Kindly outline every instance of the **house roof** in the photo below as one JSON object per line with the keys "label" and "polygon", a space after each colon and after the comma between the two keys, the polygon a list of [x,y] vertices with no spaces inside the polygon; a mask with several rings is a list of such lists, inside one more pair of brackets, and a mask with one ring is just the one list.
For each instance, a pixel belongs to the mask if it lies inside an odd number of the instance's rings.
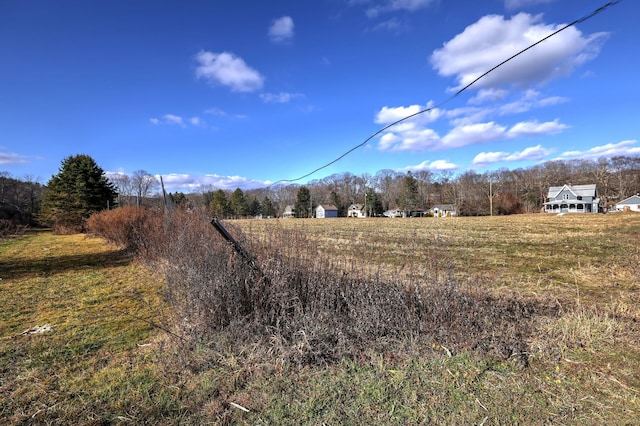
{"label": "house roof", "polygon": [[438,205],[434,205],[431,210],[436,210],[434,209],[442,210],[446,210],[451,211],[455,210],[455,207],[451,204],[440,204]]}
{"label": "house roof", "polygon": [[363,207],[363,205],[361,204],[352,204],[349,206],[349,210],[361,210]]}
{"label": "house roof", "polygon": [[578,185],[570,185],[566,184],[562,186],[557,186],[549,187],[548,198],[554,198],[561,192],[566,188],[567,189],[577,196],[589,196],[596,197],[596,184]]}
{"label": "house roof", "polygon": [[622,202],[617,203],[617,205],[633,205],[640,204],[640,195],[635,195],[626,199],[621,201]]}
{"label": "house roof", "polygon": [[316,208],[318,208],[322,207],[325,211],[330,210],[338,210],[338,208],[333,205],[320,205]]}

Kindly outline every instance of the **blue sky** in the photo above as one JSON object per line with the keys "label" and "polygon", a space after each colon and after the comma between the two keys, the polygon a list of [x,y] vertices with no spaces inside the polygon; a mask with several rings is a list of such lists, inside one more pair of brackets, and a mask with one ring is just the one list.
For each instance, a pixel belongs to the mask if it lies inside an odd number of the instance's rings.
{"label": "blue sky", "polygon": [[307,179],[317,179],[336,173],[373,174],[381,169],[465,172],[522,168],[553,159],[595,158],[619,155],[640,155],[638,116],[640,61],[638,53],[640,1],[624,0],[586,21],[559,33],[482,79],[454,99],[442,105],[456,91],[493,66],[560,27],[602,6],[606,1],[532,0],[398,0],[148,1],[0,0],[0,169],[18,177],[29,175],[46,183],[67,155],[90,154],[107,173],[130,173],[141,169],[163,177],[169,191],[195,191],[203,185],[226,189],[249,189],[283,179],[295,179],[329,162],[397,119],[436,104],[433,110],[388,129],[346,157]]}

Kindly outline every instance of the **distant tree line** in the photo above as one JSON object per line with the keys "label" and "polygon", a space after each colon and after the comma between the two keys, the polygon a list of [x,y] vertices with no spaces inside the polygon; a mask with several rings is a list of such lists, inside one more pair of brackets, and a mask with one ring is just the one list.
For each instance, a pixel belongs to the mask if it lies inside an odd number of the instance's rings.
{"label": "distant tree line", "polygon": [[38,180],[29,174],[21,179],[14,178],[7,171],[0,171],[0,219],[9,220],[22,225],[35,224],[35,217],[39,213],[41,206],[44,187]]}
{"label": "distant tree line", "polygon": [[511,170],[503,169],[481,173],[469,171],[456,175],[450,171],[433,171],[399,172],[391,170],[382,170],[373,175],[368,174],[356,175],[348,172],[335,174],[300,185],[282,185],[265,189],[249,190],[244,195],[249,198],[269,198],[279,215],[287,205],[295,206],[298,217],[308,217],[311,208],[320,204],[331,204],[338,208],[339,216],[346,216],[347,210],[351,204],[363,204],[369,216],[380,214],[384,211],[397,208],[404,211],[427,210],[438,204],[453,204],[460,215],[501,215],[541,211],[550,186],[569,185],[596,184],[604,208],[609,209],[618,201],[640,192],[640,156],[619,156],[594,160],[559,160],[542,163],[531,167]]}
{"label": "distant tree line", "polygon": [[159,206],[168,202],[178,207],[191,208],[205,207],[211,214],[221,218],[270,217],[281,216],[286,206],[294,206],[298,217],[310,217],[318,204],[337,206],[340,216],[346,216],[350,204],[362,204],[368,216],[380,215],[387,210],[398,208],[404,211],[427,210],[438,204],[453,204],[460,215],[514,214],[541,211],[549,186],[591,184],[595,182],[604,208],[609,209],[618,201],[640,192],[640,156],[619,156],[594,160],[561,160],[546,162],[530,167],[511,170],[503,169],[481,173],[470,171],[455,175],[452,171],[429,171],[401,172],[383,169],[373,175],[367,174],[338,173],[300,185],[277,185],[267,188],[244,190],[238,188],[232,191],[208,186],[192,193],[161,193],[158,178],[143,169],[130,174],[111,174],[108,178],[89,156],[80,155],[66,158],[63,162],[60,172],[43,185],[30,175],[20,179],[0,170],[0,218],[29,223],[35,218],[51,221],[56,219],[54,212],[66,212],[72,207],[78,211],[75,219],[86,218],[91,212],[120,205]]}

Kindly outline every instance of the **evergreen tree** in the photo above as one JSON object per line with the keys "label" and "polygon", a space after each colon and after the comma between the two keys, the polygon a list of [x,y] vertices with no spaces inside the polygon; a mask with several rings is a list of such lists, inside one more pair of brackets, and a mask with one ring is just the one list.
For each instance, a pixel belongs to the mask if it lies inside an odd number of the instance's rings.
{"label": "evergreen tree", "polygon": [[229,201],[229,207],[232,214],[236,217],[241,217],[247,215],[249,210],[247,201],[243,191],[239,188],[235,188],[237,189],[231,194]]}
{"label": "evergreen tree", "polygon": [[409,171],[403,181],[402,190],[399,197],[398,201],[398,205],[400,209],[407,213],[408,213],[417,206],[418,200],[418,184],[417,180],[413,177],[412,173]]}
{"label": "evergreen tree", "polygon": [[225,218],[229,212],[229,203],[225,192],[221,189],[213,193],[212,199],[210,204],[211,210],[213,215],[220,218]]}
{"label": "evergreen tree", "polygon": [[267,197],[265,197],[262,203],[261,208],[262,214],[267,217],[275,217],[276,215],[276,210],[271,200]]}
{"label": "evergreen tree", "polygon": [[248,205],[249,215],[255,217],[261,214],[262,212],[262,207],[260,202],[259,202],[256,197],[252,198]]}
{"label": "evergreen tree", "polygon": [[371,217],[381,215],[384,211],[382,203],[377,193],[373,189],[368,189],[365,195],[365,201],[366,213],[367,217]]}
{"label": "evergreen tree", "polygon": [[334,205],[338,210],[338,216],[340,217],[344,217],[347,215],[347,211],[348,207],[344,205],[341,198],[339,194],[332,190],[329,197],[330,201],[330,203]]}
{"label": "evergreen tree", "polygon": [[311,217],[310,213],[312,208],[311,203],[311,195],[309,189],[305,186],[301,186],[297,193],[295,206],[295,210],[299,218],[304,218]]}
{"label": "evergreen tree", "polygon": [[117,195],[114,185],[107,179],[103,171],[90,156],[83,154],[71,156],[64,159],[58,173],[51,178],[47,184],[42,205],[41,218],[45,223],[49,223],[56,231],[76,232],[83,231],[86,219],[93,213],[113,206]]}

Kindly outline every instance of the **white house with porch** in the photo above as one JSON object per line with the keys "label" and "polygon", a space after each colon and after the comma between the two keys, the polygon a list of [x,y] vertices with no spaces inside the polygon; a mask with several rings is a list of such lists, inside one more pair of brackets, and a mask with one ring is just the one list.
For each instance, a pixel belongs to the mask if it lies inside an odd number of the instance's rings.
{"label": "white house with porch", "polygon": [[581,185],[576,185],[564,184],[566,185],[550,187],[548,191],[547,200],[544,204],[544,211],[548,213],[600,213],[600,201],[595,184]]}

